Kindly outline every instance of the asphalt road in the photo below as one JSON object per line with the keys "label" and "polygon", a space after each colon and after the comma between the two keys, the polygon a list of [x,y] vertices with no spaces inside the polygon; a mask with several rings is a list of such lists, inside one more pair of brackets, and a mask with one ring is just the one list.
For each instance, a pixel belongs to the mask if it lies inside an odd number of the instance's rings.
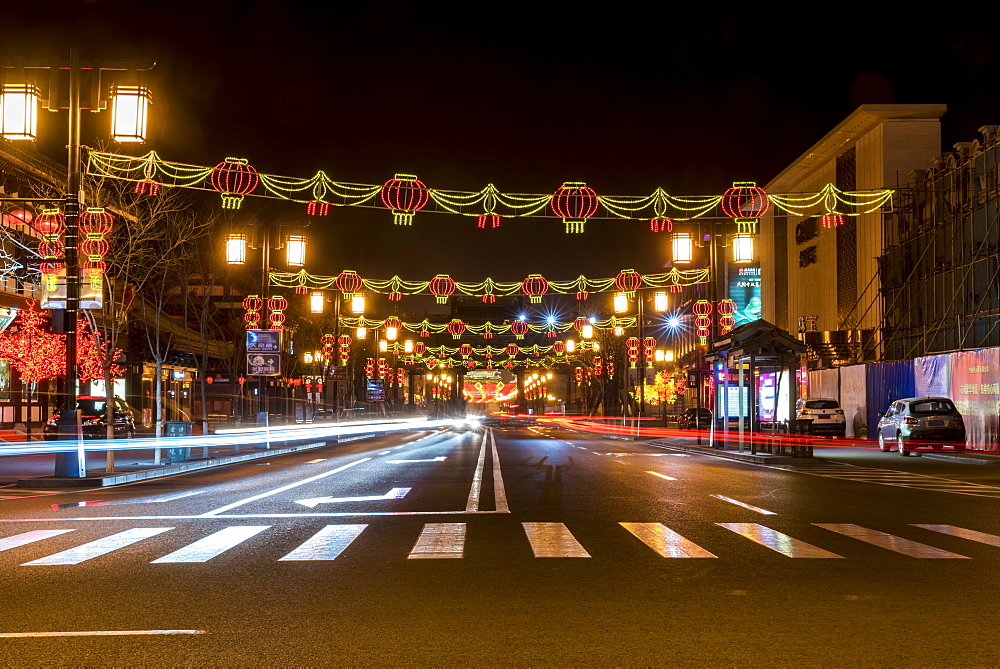
{"label": "asphalt road", "polygon": [[777,467],[748,464],[540,427],[477,432],[392,435],[118,488],[0,500],[0,665],[288,666],[401,665],[892,665],[995,665],[1000,557],[1000,468],[848,449],[823,450],[824,461]]}

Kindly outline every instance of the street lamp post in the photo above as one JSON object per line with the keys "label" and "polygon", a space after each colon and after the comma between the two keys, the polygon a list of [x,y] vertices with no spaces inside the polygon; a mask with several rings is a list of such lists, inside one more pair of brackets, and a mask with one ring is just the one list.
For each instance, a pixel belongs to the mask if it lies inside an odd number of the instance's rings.
{"label": "street lamp post", "polygon": [[[86,477],[86,464],[77,401],[77,322],[80,297],[78,239],[82,198],[81,101],[82,70],[90,72],[97,98],[90,101],[92,111],[104,110],[107,101],[101,98],[100,76],[104,71],[147,71],[153,68],[139,69],[124,63],[110,62],[81,63],[78,49],[71,47],[69,62],[30,62],[16,66],[2,65],[3,69],[42,70],[54,71],[69,70],[68,102],[65,108],[61,105],[59,91],[53,85],[47,92],[46,108],[53,111],[68,109],[67,176],[64,206],[65,225],[64,248],[66,297],[61,319],[66,340],[65,355],[66,373],[63,391],[63,409],[60,413],[59,439],[78,441],[76,453],[61,453],[56,456],[55,475],[66,477]],[[16,84],[4,84],[0,90],[0,136],[14,140],[35,140],[39,90],[33,85],[21,81]],[[148,90],[140,86],[114,87],[112,94],[112,138],[119,142],[144,142],[146,135],[146,114],[149,101]]]}

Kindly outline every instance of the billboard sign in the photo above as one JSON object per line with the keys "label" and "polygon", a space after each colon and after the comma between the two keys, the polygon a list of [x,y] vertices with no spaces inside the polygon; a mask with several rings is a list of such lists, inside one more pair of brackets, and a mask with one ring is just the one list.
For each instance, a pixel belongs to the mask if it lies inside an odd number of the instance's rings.
{"label": "billboard sign", "polygon": [[730,266],[728,281],[728,297],[734,301],[736,306],[736,311],[733,315],[735,320],[735,325],[739,326],[760,319],[762,315],[761,290],[761,271],[758,263],[748,265]]}

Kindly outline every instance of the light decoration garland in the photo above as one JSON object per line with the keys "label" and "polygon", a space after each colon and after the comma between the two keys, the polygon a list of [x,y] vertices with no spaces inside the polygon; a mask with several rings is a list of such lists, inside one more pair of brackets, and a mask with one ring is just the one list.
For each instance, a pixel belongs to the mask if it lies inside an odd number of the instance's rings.
{"label": "light decoration garland", "polygon": [[82,268],[85,277],[89,280],[90,288],[95,291],[102,290],[102,278],[106,271],[106,264],[103,260],[110,248],[105,236],[110,232],[113,226],[113,216],[102,208],[89,208],[79,217],[79,230],[86,236],[80,246],[81,254],[87,258]]}
{"label": "light decoration garland", "polygon": [[506,297],[525,292],[525,284],[529,279],[545,281],[546,291],[537,295],[576,293],[577,300],[583,292],[588,298],[590,292],[602,293],[623,289],[616,287],[619,281],[635,290],[642,287],[669,288],[676,293],[684,287],[707,282],[711,272],[710,268],[680,269],[675,267],[666,272],[642,275],[632,269],[623,270],[614,278],[591,279],[582,275],[569,281],[550,281],[539,275],[531,275],[525,280],[500,282],[490,278],[475,282],[459,282],[445,274],[438,274],[429,281],[404,280],[397,276],[387,279],[364,279],[355,271],[345,270],[336,276],[313,275],[303,270],[296,272],[270,272],[269,277],[270,285],[287,289],[326,290],[336,288],[342,291],[347,299],[363,290],[390,296],[394,293],[407,296],[432,294],[438,304],[445,304],[453,294],[482,298],[487,304],[495,301],[497,295]]}
{"label": "light decoration garland", "polygon": [[50,209],[43,209],[41,214],[34,220],[34,226],[42,236],[42,240],[38,246],[38,254],[47,261],[40,264],[40,271],[47,290],[55,291],[58,284],[58,276],[63,266],[61,262],[50,262],[56,260],[60,260],[64,257],[65,245],[61,238],[65,230],[65,217],[59,209],[52,208]]}
{"label": "light decoration garland", "polygon": [[[165,161],[155,151],[139,157],[97,151],[89,151],[86,174],[145,183],[147,188],[164,186],[222,191],[226,208],[237,208],[245,195],[278,198],[303,204],[311,215],[325,215],[328,205],[379,208],[418,204],[425,192],[428,206],[432,201],[436,208],[430,211],[473,217],[487,225],[499,226],[501,216],[518,218],[554,216],[567,219],[567,227],[582,230],[582,221],[595,218],[621,219],[650,222],[656,219],[669,219],[673,224],[701,218],[732,218],[756,222],[747,203],[761,202],[762,198],[751,182],[736,182],[729,196],[737,215],[717,215],[725,196],[674,196],[659,188],[646,196],[610,196],[587,193],[573,195],[575,182],[568,182],[553,194],[504,194],[491,183],[478,192],[439,190],[411,182],[407,188],[404,179],[394,179],[382,185],[362,184],[335,181],[321,171],[309,179],[261,174],[240,159],[223,161],[215,168]],[[893,190],[843,191],[828,183],[816,193],[765,194],[771,206],[785,214],[804,217],[814,215],[822,208],[823,212],[852,216],[873,213],[891,201]],[[580,214],[594,209],[590,216],[573,216],[574,212],[554,204],[558,195],[562,204],[576,203]],[[398,189],[387,194],[388,204],[379,197],[387,186],[397,181]],[[393,209],[406,215],[418,209]],[[264,193],[255,192],[259,184]]]}
{"label": "light decoration garland", "polygon": [[[582,333],[585,326],[601,330],[611,330],[616,327],[630,328],[636,326],[637,320],[634,316],[609,318],[591,323],[586,317],[580,317],[572,322],[547,321],[537,324],[519,320],[508,323],[493,323],[489,321],[479,324],[473,324],[460,321],[468,332],[486,338],[490,335],[516,334],[523,329],[522,337],[529,332],[537,334],[543,334],[551,330],[562,333],[574,329]],[[433,323],[425,319],[418,322],[399,321],[401,329],[425,336],[449,332],[448,328],[451,323]],[[370,319],[363,316],[355,317],[341,316],[340,326],[347,329],[384,329],[386,320]],[[420,341],[414,344],[414,353],[420,354],[428,348]],[[553,345],[563,343],[554,341]]]}

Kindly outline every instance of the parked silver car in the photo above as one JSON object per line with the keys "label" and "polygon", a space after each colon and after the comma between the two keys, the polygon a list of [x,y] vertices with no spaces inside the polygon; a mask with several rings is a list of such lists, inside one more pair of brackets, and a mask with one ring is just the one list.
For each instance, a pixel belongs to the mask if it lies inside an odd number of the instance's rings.
{"label": "parked silver car", "polygon": [[945,445],[950,445],[957,450],[965,447],[966,430],[963,419],[951,399],[943,397],[918,397],[898,400],[892,403],[884,415],[880,418],[877,430],[880,451],[886,452],[895,447],[901,455],[908,456],[917,446],[928,445],[938,451]]}

